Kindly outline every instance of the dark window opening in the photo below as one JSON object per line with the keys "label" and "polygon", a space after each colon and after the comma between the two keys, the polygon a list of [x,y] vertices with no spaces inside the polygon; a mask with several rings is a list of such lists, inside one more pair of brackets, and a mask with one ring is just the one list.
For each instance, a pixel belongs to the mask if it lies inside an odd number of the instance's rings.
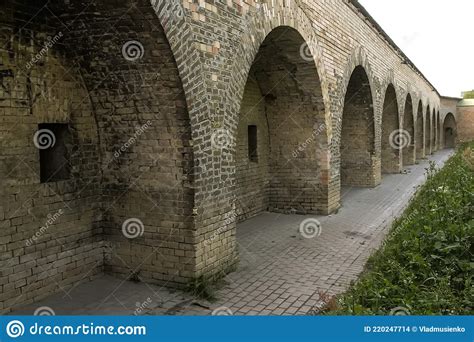
{"label": "dark window opening", "polygon": [[67,146],[70,139],[70,133],[67,124],[48,124],[44,123],[38,125],[39,130],[35,136],[35,143],[39,149],[40,153],[40,183],[55,182],[70,179],[70,167],[68,159],[68,153]]}
{"label": "dark window opening", "polygon": [[253,125],[249,125],[251,126],[248,126],[248,146],[249,160],[252,162],[258,162],[257,143],[257,126]]}

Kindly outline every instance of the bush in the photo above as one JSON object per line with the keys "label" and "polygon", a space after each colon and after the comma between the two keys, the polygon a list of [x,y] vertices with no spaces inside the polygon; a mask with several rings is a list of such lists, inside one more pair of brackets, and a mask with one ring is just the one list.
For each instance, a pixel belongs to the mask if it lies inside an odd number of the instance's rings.
{"label": "bush", "polygon": [[432,163],[428,171],[428,180],[419,190],[402,216],[395,222],[383,248],[375,253],[369,260],[365,271],[357,283],[338,299],[338,308],[330,314],[361,315],[389,315],[394,308],[402,308],[413,315],[472,315],[474,302],[474,249],[473,245],[474,235],[474,180],[473,163],[466,156],[473,155],[474,143],[470,143],[470,147],[464,146],[451,158],[441,170],[436,171]]}

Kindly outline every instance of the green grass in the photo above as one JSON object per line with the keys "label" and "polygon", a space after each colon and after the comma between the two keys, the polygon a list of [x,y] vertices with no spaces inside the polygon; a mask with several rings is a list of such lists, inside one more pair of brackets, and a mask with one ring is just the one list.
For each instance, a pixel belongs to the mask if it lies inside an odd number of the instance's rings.
{"label": "green grass", "polygon": [[474,174],[473,170],[474,142],[460,148],[441,170],[435,170],[432,164],[428,170],[428,180],[419,190],[402,216],[395,222],[382,248],[369,259],[366,269],[359,280],[343,295],[337,298],[337,308],[328,313],[338,315],[388,315],[395,307],[403,307],[413,315],[470,315],[474,314],[474,192]]}

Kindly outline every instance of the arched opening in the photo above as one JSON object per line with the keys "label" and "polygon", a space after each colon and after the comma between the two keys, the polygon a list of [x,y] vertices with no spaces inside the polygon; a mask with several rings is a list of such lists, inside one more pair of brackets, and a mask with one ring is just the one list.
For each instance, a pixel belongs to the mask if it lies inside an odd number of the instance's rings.
{"label": "arched opening", "polygon": [[447,148],[454,148],[456,143],[457,130],[456,123],[454,116],[452,113],[448,113],[445,118],[444,121],[443,125],[444,143],[444,147]]}
{"label": "arched opening", "polygon": [[[17,131],[19,138],[32,143],[35,130],[46,125],[67,125],[73,142],[70,146],[71,179],[47,185],[56,191],[41,191],[31,209],[36,218],[24,218],[24,226],[18,226],[24,236],[31,235],[45,222],[43,215],[52,214],[51,208],[64,208],[65,225],[52,226],[40,241],[44,255],[54,255],[61,250],[50,270],[58,281],[51,284],[50,277],[32,278],[29,285],[18,289],[19,293],[30,287],[36,290],[35,298],[55,291],[60,287],[67,287],[104,270],[121,276],[154,282],[185,283],[192,277],[193,257],[183,257],[192,251],[194,192],[193,156],[190,123],[183,88],[171,47],[149,0],[112,2],[40,1],[23,5],[16,1],[8,1],[5,17],[12,17],[11,25],[4,27],[12,51],[9,63],[17,76],[15,92],[24,89],[24,102],[31,114],[24,131]],[[26,249],[18,242],[18,249],[11,250],[18,257],[35,260],[35,248]],[[39,169],[38,157],[28,158],[32,170]],[[24,153],[35,157],[37,152],[34,148]],[[20,171],[21,183],[26,184],[27,177]],[[30,193],[29,189],[19,187],[18,191]]]}
{"label": "arched opening", "polygon": [[400,137],[400,130],[397,98],[394,86],[391,83],[386,90],[384,102],[383,106],[382,121],[381,148],[381,167],[382,173],[399,173],[401,170],[400,155],[401,150],[398,141]]}
{"label": "arched opening", "polygon": [[237,130],[235,164],[236,162],[236,207],[239,222],[263,211],[287,211],[304,213],[317,211],[323,209],[324,191],[322,187],[320,175],[320,158],[326,136],[326,127],[324,123],[324,105],[320,81],[314,60],[309,54],[309,47],[302,55],[301,50],[306,46],[303,38],[295,29],[288,27],[278,27],[269,34],[261,45],[249,72],[242,99]]}
{"label": "arched opening", "polygon": [[431,113],[430,111],[430,154],[433,154],[435,151],[435,133],[436,135],[435,128],[435,111],[434,107]]}
{"label": "arched opening", "polygon": [[416,147],[416,158],[417,160],[421,159],[425,157],[424,152],[424,135],[423,114],[423,107],[422,102],[420,99],[418,106],[417,112],[416,127],[416,137],[415,141]]}
{"label": "arched opening", "polygon": [[442,125],[440,121],[440,113],[438,110],[436,117],[436,121],[437,131],[436,129],[437,135],[437,144],[436,142],[437,150],[443,149],[442,148],[442,139],[441,135],[442,129]]}
{"label": "arched opening", "polygon": [[357,66],[354,70],[349,81],[345,96],[342,122],[340,146],[340,163],[341,185],[346,186],[359,186],[364,187],[376,185],[377,180],[374,174],[375,133],[374,128],[374,109],[371,89],[369,80],[365,70],[362,66]]}
{"label": "arched opening", "polygon": [[428,104],[427,109],[427,110],[425,114],[425,155],[426,156],[431,154],[431,143],[430,145],[431,137],[431,110],[429,105]]}
{"label": "arched opening", "polygon": [[[106,241],[119,241],[112,256],[105,261],[105,271],[127,277],[135,271],[142,281],[180,283],[189,281],[190,273],[176,270],[189,270],[193,268],[192,260],[176,259],[173,263],[168,263],[169,245],[174,245],[176,255],[188,253],[192,246],[187,241],[193,229],[194,187],[195,178],[199,176],[194,166],[190,120],[182,82],[171,46],[150,1],[146,0],[127,0],[119,3],[103,1],[89,4],[71,1],[66,15],[61,17],[72,28],[65,41],[74,53],[70,58],[75,58],[83,71],[83,76],[97,112],[105,164],[104,168],[103,201],[103,224]],[[136,238],[130,239],[123,235],[124,224],[131,218],[139,220],[144,233]],[[125,26],[128,30],[115,30]],[[54,12],[61,13],[60,6]],[[91,41],[91,37],[100,39]]]}
{"label": "arched opening", "polygon": [[397,143],[402,149],[403,165],[413,165],[416,159],[415,142],[415,128],[413,110],[413,106],[412,99],[410,94],[408,94],[406,99],[405,106],[403,121],[403,132],[400,132]]}

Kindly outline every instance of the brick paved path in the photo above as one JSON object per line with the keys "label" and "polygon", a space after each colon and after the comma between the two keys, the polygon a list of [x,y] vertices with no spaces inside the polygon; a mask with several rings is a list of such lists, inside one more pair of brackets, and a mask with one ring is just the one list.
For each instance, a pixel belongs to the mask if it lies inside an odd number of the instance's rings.
{"label": "brick paved path", "polygon": [[[216,292],[217,302],[211,303],[204,300],[196,299],[185,293],[147,284],[124,281],[106,276],[57,294],[28,307],[17,310],[12,314],[32,314],[35,309],[42,306],[48,306],[58,314],[101,314],[105,315],[156,314],[209,314],[213,311],[250,315],[284,315],[307,314],[320,302],[319,293],[337,294],[343,292],[362,270],[372,251],[380,246],[393,219],[401,213],[418,185],[423,183],[428,162],[424,161],[417,165],[407,167],[408,174],[386,175],[381,186],[373,189],[348,188],[343,191],[343,205],[337,214],[329,216],[306,216],[265,213],[238,225],[237,233],[241,260],[237,271],[229,274]],[[317,218],[321,224],[321,234],[313,238],[304,238],[299,231],[299,224],[306,218]],[[440,166],[451,156],[452,150],[443,150],[430,157]]]}

